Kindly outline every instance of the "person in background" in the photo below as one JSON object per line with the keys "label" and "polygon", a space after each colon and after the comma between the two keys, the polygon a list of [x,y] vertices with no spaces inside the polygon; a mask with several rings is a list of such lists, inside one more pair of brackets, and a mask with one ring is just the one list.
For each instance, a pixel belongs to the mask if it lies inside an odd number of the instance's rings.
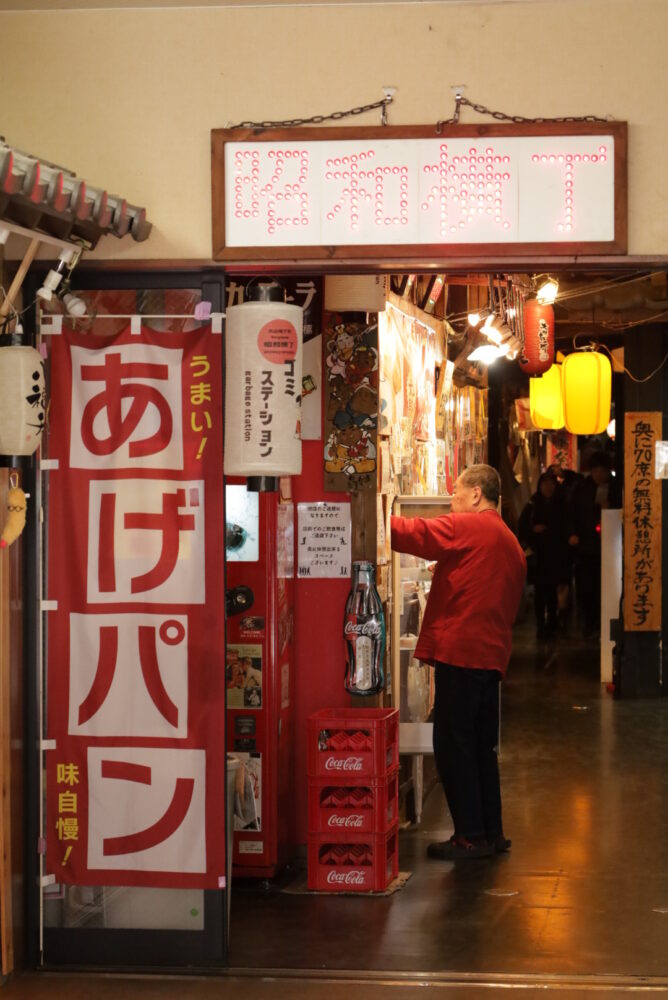
{"label": "person in background", "polygon": [[582,474],[562,465],[558,460],[549,466],[547,471],[554,474],[558,482],[564,513],[564,544],[562,569],[563,575],[557,586],[557,597],[559,625],[562,631],[566,630],[570,612],[573,587],[573,553],[565,536],[565,512],[571,496],[577,485],[583,478]]}
{"label": "person in background", "polygon": [[562,493],[565,501],[569,498],[579,481],[583,478],[581,474],[571,469],[564,466],[559,461],[551,463],[546,471],[554,476],[562,490]]}
{"label": "person in background", "polygon": [[518,524],[518,534],[525,551],[530,550],[533,555],[534,563],[533,569],[534,603],[538,638],[547,639],[555,635],[558,622],[558,585],[568,579],[568,567],[564,536],[564,513],[561,489],[556,479],[550,471],[540,475],[537,491],[523,510]]}
{"label": "person in background", "polygon": [[497,513],[501,481],[496,470],[487,465],[473,465],[456,480],[450,514],[432,518],[391,518],[392,549],[437,562],[414,657],[435,665],[435,686],[433,741],[435,760],[454,825],[454,834],[448,841],[429,844],[428,856],[439,860],[478,859],[508,850],[512,843],[504,836],[497,750],[499,715],[499,682],[505,675],[511,651],[511,631],[522,596],[527,564],[519,542]]}
{"label": "person in background", "polygon": [[605,452],[594,452],[589,461],[589,473],[577,482],[567,503],[566,516],[566,528],[568,544],[573,554],[577,605],[581,616],[583,635],[587,637],[597,634],[600,629],[601,573],[601,544],[600,533],[601,509],[609,505],[610,461]]}

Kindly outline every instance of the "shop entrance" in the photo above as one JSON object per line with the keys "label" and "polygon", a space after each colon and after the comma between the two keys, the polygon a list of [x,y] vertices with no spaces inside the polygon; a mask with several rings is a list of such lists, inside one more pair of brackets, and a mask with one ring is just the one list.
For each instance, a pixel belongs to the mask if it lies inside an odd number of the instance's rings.
{"label": "shop entrance", "polygon": [[[617,702],[605,685],[613,682],[610,642],[602,668],[600,636],[585,635],[575,582],[563,599],[560,632],[537,636],[530,589],[515,634],[513,657],[503,695],[501,757],[506,833],[514,840],[511,853],[498,859],[454,865],[426,860],[426,843],[447,838],[452,830],[428,754],[423,761],[424,807],[416,824],[416,776],[409,757],[404,757],[400,871],[411,876],[391,896],[366,898],[307,893],[302,861],[267,885],[238,879],[233,893],[230,962],[233,967],[319,969],[433,975],[494,972],[514,976],[618,974],[665,974],[660,944],[660,904],[646,905],[650,882],[639,872],[629,880],[625,845],[650,829],[657,860],[651,880],[654,886],[663,868],[658,798],[641,816],[626,806],[626,767],[638,777],[650,763],[651,780],[663,788],[661,738],[651,751],[632,736],[647,725],[653,733],[660,729],[664,705]],[[462,359],[461,388],[485,394],[478,409],[473,393],[467,419],[474,423],[483,411],[491,432],[476,460],[488,459],[503,471],[505,515],[517,526],[524,506],[536,490],[538,474],[553,462],[545,436],[520,421],[528,382],[512,361],[475,373],[465,363],[474,346],[468,313],[490,306],[489,274],[454,281],[441,320],[450,314],[447,357]],[[558,274],[564,305],[556,304],[556,348],[566,353],[593,339],[615,352],[624,345],[624,331],[653,317],[652,288],[660,288],[665,275]],[[433,274],[417,281],[420,292],[401,301],[410,276],[395,278],[390,308],[406,323],[438,328],[439,310],[429,302],[435,286]],[[395,469],[410,485],[395,492],[406,495],[414,489],[414,504],[430,492],[425,483],[453,473],[425,454],[426,434],[408,457],[401,453]],[[572,445],[584,472],[591,453],[603,450],[618,477],[623,471],[619,439],[605,435]],[[428,681],[422,685],[407,655],[403,693],[415,706],[422,695],[427,709],[415,722],[428,722]],[[371,322],[359,300],[350,326],[366,329]],[[619,911],[636,913],[641,934],[619,920]],[[353,424],[354,406],[329,406],[325,397],[325,414],[346,412]],[[620,383],[613,392],[618,418],[624,412]],[[375,517],[377,486],[373,484],[373,504],[353,499]],[[326,461],[327,426],[315,461]],[[656,365],[632,367],[632,376],[645,377]],[[493,296],[509,276],[495,275]],[[399,630],[400,647],[410,648],[410,637]],[[475,456],[476,432],[465,438]]]}
{"label": "shop entrance", "polygon": [[[304,890],[303,855],[269,882],[246,879],[235,871],[227,964],[240,969],[323,969],[434,975],[467,972],[525,975],[665,975],[661,935],[665,858],[659,835],[665,781],[662,703],[615,702],[602,684],[599,639],[583,639],[575,603],[567,605],[566,630],[551,642],[537,642],[528,592],[503,699],[501,764],[507,832],[514,842],[511,855],[468,868],[425,860],[426,842],[449,836],[449,821],[427,752],[422,760],[423,808],[416,824],[418,775],[408,756],[402,772],[400,871],[410,877],[389,896],[361,898],[310,894]],[[504,481],[526,501],[535,487],[538,464],[547,464],[546,442],[527,438],[525,462],[514,434],[539,435],[515,426],[527,388],[510,360],[484,372],[468,364],[471,307],[489,301],[490,275],[459,275],[432,305],[434,275],[415,278],[415,293],[404,297],[409,274],[394,279],[390,307],[406,322],[444,331],[440,361],[461,359],[460,388],[469,390],[468,422],[486,420],[494,434],[462,438],[460,459],[485,458],[505,469]],[[151,903],[148,923],[103,923],[105,896],[78,900],[75,916],[40,919],[63,908],[62,900],[33,899],[32,928],[43,926],[45,964],[96,965],[122,965],[219,967],[225,964],[226,902],[221,892],[205,892],[197,930],[155,923],[167,910]],[[665,273],[558,274],[573,314],[560,317],[557,299],[556,348],[572,350],[574,336],[606,342],[612,351],[624,345],[626,324],[653,322],[660,356],[632,370],[637,378],[648,374],[664,358],[664,332],[655,319],[664,298]],[[341,696],[342,665],[335,647],[347,587],[340,583],[322,604],[313,604],[314,591],[296,599],[296,720],[303,730],[308,700],[299,684],[317,690],[318,708]],[[405,462],[400,451],[396,472],[418,499],[428,494],[422,483],[444,484],[454,471],[420,449]],[[326,435],[305,445],[305,488],[294,500],[344,499],[345,493],[316,486],[324,475],[340,475],[339,470],[324,470]],[[376,550],[377,532],[360,528],[377,519],[378,480],[352,493],[354,543]],[[221,273],[198,276],[204,298],[222,298]],[[304,770],[294,771],[296,824],[304,811]],[[619,442],[600,440],[587,445],[606,450],[620,475]],[[410,680],[412,702],[429,700],[428,686],[415,676]],[[333,662],[331,679],[313,671],[313,648],[325,662]],[[649,791],[641,809],[627,808],[641,779]],[[100,287],[100,276],[90,272],[78,281],[83,292]],[[508,274],[492,275],[492,297],[508,286]],[[368,309],[356,308],[351,322],[371,326]],[[343,409],[356,428],[361,415],[346,399]],[[517,523],[523,504],[515,499],[508,516]],[[643,844],[630,860],[624,852],[629,843]],[[134,275],[130,287],[145,287],[146,278]],[[192,275],[182,275],[182,288],[193,288]],[[109,893],[109,902],[116,906],[119,894]],[[113,278],[123,289],[128,276]],[[430,384],[436,400],[438,379]],[[31,779],[38,781],[36,760]]]}

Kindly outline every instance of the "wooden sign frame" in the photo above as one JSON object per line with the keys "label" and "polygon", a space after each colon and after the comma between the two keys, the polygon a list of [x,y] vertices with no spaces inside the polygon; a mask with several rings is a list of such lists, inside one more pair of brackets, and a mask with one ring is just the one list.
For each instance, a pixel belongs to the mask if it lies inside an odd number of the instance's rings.
{"label": "wooden sign frame", "polygon": [[[364,261],[367,265],[376,260],[396,260],[412,258],[468,257],[502,256],[506,255],[565,256],[588,254],[626,254],[628,241],[627,122],[572,122],[568,123],[487,124],[444,126],[439,130],[434,126],[300,128],[258,129],[212,129],[212,213],[213,259],[219,261],[297,261],[302,260],[342,262]],[[474,139],[479,141],[501,137],[585,137],[601,135],[614,137],[614,237],[608,241],[590,241],[437,243],[328,245],[226,246],[225,189],[225,148],[228,143],[289,142],[326,142],[340,140]]]}

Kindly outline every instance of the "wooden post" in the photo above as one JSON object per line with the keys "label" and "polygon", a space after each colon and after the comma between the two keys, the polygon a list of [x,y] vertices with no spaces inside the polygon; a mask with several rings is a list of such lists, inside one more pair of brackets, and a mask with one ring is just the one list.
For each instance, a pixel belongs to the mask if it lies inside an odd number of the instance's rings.
{"label": "wooden post", "polygon": [[17,270],[16,274],[0,308],[0,319],[7,316],[19,292],[28,270],[36,255],[40,245],[40,240],[35,238],[31,241]]}
{"label": "wooden post", "polygon": [[[11,787],[10,734],[10,571],[9,550],[0,548],[0,774],[2,795],[0,805],[0,946],[3,976],[9,974],[14,967],[13,944],[10,794]],[[0,527],[4,524],[9,484],[9,470],[3,467],[0,472]]]}

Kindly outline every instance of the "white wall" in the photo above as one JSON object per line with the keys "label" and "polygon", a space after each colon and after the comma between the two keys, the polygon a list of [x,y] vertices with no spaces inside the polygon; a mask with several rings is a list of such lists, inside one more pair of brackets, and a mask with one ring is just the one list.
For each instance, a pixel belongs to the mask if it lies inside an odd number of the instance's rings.
{"label": "white wall", "polygon": [[[389,114],[390,124],[431,123],[452,113],[451,84],[464,83],[467,97],[501,110],[528,116],[607,114],[630,123],[629,253],[654,255],[668,253],[665,164],[668,154],[667,77],[665,71],[665,40],[668,35],[667,0],[547,0],[541,3],[492,4],[468,3],[301,5],[274,7],[56,11],[0,14],[0,130],[9,144],[70,168],[90,182],[147,207],[155,231],[145,244],[105,237],[95,254],[105,258],[208,259],[211,253],[210,212],[210,129],[245,119],[282,119],[340,110],[381,99],[383,83],[399,88]],[[350,124],[379,125],[378,112],[350,120]],[[466,110],[464,121],[481,120]]]}

